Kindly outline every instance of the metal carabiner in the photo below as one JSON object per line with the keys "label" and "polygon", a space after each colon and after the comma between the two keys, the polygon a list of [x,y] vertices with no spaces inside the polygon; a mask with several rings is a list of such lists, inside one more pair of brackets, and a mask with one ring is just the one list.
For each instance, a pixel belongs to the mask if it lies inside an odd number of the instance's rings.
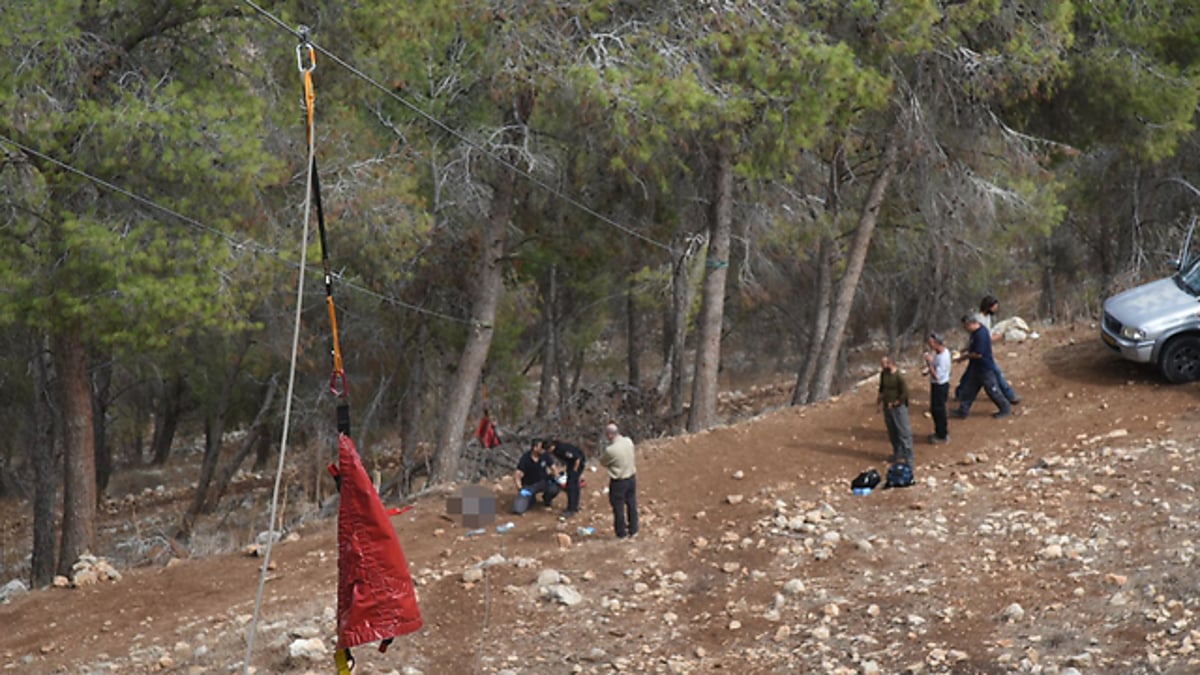
{"label": "metal carabiner", "polygon": [[[296,48],[297,62],[298,68],[301,73],[309,73],[315,70],[316,65],[315,58],[315,49],[309,40],[309,29],[304,26],[300,26],[297,31],[300,37],[300,41]],[[307,53],[308,59],[306,67],[304,55],[305,50]]]}

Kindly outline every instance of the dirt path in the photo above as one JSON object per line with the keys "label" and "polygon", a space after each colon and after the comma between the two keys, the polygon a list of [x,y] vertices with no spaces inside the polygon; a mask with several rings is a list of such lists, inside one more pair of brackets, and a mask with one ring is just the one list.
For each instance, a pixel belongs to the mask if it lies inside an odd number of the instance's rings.
{"label": "dirt path", "polygon": [[[699,435],[638,444],[642,533],[633,543],[612,540],[601,474],[589,472],[582,517],[564,526],[551,511],[532,510],[508,533],[464,538],[462,526],[447,521],[441,500],[429,498],[395,522],[418,583],[426,629],[398,641],[386,655],[359,649],[359,672],[567,672],[577,671],[898,672],[915,664],[934,672],[1068,672],[1194,671],[1189,648],[1198,579],[1180,561],[1195,555],[1196,475],[1192,452],[1200,422],[1198,388],[1166,386],[1152,371],[1118,361],[1084,328],[1055,330],[1039,341],[996,349],[1008,376],[1025,398],[1017,416],[999,422],[984,414],[951,423],[951,443],[934,447],[921,442],[933,426],[914,405],[918,486],[853,498],[846,487],[850,478],[869,465],[882,469],[890,450],[870,385],[806,409],[784,408],[752,420]],[[0,607],[0,660],[17,672],[212,672],[239,664],[260,561],[245,556],[218,556],[165,568],[129,570],[120,582],[81,589],[34,591]],[[255,663],[260,672],[329,670],[329,663],[288,659],[287,647],[294,639],[332,635],[336,568],[333,521],[300,530],[300,540],[276,546]],[[535,582],[540,571],[558,570],[583,599],[571,607],[543,598]],[[483,583],[463,584],[462,570],[499,554],[504,562],[487,567]],[[558,531],[576,536],[575,546],[561,551],[553,542]],[[909,363],[909,383],[924,397],[927,387]],[[594,524],[598,535],[580,539],[574,528]]]}

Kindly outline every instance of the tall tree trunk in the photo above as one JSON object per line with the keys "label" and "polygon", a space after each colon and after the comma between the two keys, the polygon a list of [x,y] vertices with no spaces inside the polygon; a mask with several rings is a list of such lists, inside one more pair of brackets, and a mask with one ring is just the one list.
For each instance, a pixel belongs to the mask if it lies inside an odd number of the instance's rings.
{"label": "tall tree trunk", "polygon": [[204,512],[208,513],[216,508],[236,473],[248,457],[261,444],[270,444],[271,436],[268,426],[271,419],[269,414],[278,388],[278,376],[273,374],[269,380],[258,411],[236,455],[222,470],[218,475],[211,494],[204,507]]}
{"label": "tall tree trunk", "polygon": [[815,296],[816,307],[815,316],[803,365],[798,374],[796,385],[793,392],[792,405],[801,405],[811,402],[811,385],[817,366],[820,351],[825,339],[829,324],[832,286],[832,260],[836,243],[830,236],[824,236],[819,239],[816,259],[817,267],[817,286]]}
{"label": "tall tree trunk", "polygon": [[[511,218],[514,201],[514,171],[508,165],[498,165],[488,218],[482,235],[480,259],[472,293],[471,327],[452,381],[440,429],[437,451],[432,462],[430,484],[449,482],[457,479],[463,444],[464,429],[489,351],[494,332],[493,325],[503,288],[503,259],[506,247],[506,231]],[[515,163],[515,154],[508,153],[509,163]]]}
{"label": "tall tree trunk", "polygon": [[56,553],[56,542],[58,531],[55,509],[57,490],[60,440],[58,432],[60,425],[56,420],[50,353],[47,341],[39,340],[32,365],[34,385],[34,395],[32,416],[35,426],[35,438],[29,449],[29,457],[34,469],[33,530],[33,542],[31,564],[31,580],[34,588],[50,584],[55,573]]}
{"label": "tall tree trunk", "polygon": [[[688,316],[692,298],[691,283],[690,255],[686,251],[675,260],[672,268],[670,313],[666,324],[669,331],[668,344],[664,374],[666,387],[670,400],[669,418],[673,428],[678,428],[683,414],[683,398],[684,355],[686,343]],[[659,386],[659,391],[663,392],[663,387]]]}
{"label": "tall tree trunk", "polygon": [[[793,392],[792,405],[800,405],[812,402],[812,381],[816,371],[819,355],[827,335],[832,297],[833,262],[838,244],[827,230],[819,239],[816,258],[817,272],[816,310],[814,324],[806,350],[804,363],[798,375],[796,386]],[[840,142],[835,146],[829,165],[829,172],[826,185],[825,210],[831,227],[837,227],[840,213],[840,186],[841,166],[844,159],[844,146]]]}
{"label": "tall tree trunk", "polygon": [[424,399],[426,363],[426,348],[428,341],[428,325],[424,320],[420,320],[416,337],[416,350],[409,350],[416,355],[410,367],[407,389],[401,410],[401,466],[397,477],[389,488],[398,484],[402,496],[412,492],[412,477],[416,468],[418,445],[421,437],[420,426],[424,411]]}
{"label": "tall tree trunk", "polygon": [[74,322],[55,331],[52,335],[52,346],[56,366],[64,444],[63,481],[63,519],[59,561],[57,567],[59,574],[69,575],[72,566],[82,554],[93,549],[95,542],[96,482],[92,412],[86,352],[82,337],[82,326]]}
{"label": "tall tree trunk", "polygon": [[96,490],[98,498],[104,493],[113,469],[112,452],[107,433],[107,413],[110,403],[113,366],[111,356],[106,356],[102,364],[94,369],[92,374],[91,395],[96,465]]}
{"label": "tall tree trunk", "polygon": [[182,374],[174,376],[170,381],[163,383],[162,393],[159,398],[155,416],[155,422],[151,445],[152,463],[157,466],[165,464],[171,452],[174,438],[183,409],[183,402],[187,389],[186,377]]}
{"label": "tall tree trunk", "polygon": [[688,431],[693,432],[708,428],[715,422],[720,358],[721,337],[729,259],[733,193],[733,166],[731,150],[725,142],[719,143],[715,180],[715,197],[710,220],[710,238],[702,296],[702,303],[691,404],[687,425]]}
{"label": "tall tree trunk", "polygon": [[640,386],[641,377],[640,372],[640,357],[642,344],[641,329],[637,307],[634,276],[631,271],[627,282],[625,310],[626,308],[628,381],[629,385],[636,388]]}
{"label": "tall tree trunk", "polygon": [[557,265],[551,265],[548,274],[548,282],[543,304],[543,311],[544,341],[542,347],[542,365],[535,416],[540,419],[544,419],[549,407],[549,403],[553,390],[557,349],[557,337],[559,329],[559,323],[557,315]]}
{"label": "tall tree trunk", "polygon": [[867,198],[859,217],[845,270],[837,285],[837,290],[831,311],[830,324],[818,358],[818,367],[815,376],[812,400],[819,401],[830,397],[837,364],[854,299],[885,195],[896,170],[899,134],[894,130],[888,136],[888,141],[883,154],[881,166],[870,187]]}
{"label": "tall tree trunk", "polygon": [[227,415],[244,358],[252,343],[251,334],[247,332],[242,335],[234,357],[227,368],[218,400],[212,406],[206,415],[205,424],[205,449],[199,478],[191,504],[183,516],[175,536],[177,540],[186,541],[190,538],[196,519],[205,509],[208,491],[219,460]]}

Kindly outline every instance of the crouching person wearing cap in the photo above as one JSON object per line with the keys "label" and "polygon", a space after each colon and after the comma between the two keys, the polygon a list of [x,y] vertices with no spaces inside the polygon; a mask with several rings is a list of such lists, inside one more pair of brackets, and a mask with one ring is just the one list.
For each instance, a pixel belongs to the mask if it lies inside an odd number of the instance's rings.
{"label": "crouching person wearing cap", "polygon": [[513,513],[522,514],[526,512],[538,493],[542,493],[544,503],[548,508],[560,490],[559,485],[551,478],[550,469],[553,460],[551,455],[544,450],[541,440],[534,440],[530,449],[519,458],[513,480],[519,492],[513,503]]}

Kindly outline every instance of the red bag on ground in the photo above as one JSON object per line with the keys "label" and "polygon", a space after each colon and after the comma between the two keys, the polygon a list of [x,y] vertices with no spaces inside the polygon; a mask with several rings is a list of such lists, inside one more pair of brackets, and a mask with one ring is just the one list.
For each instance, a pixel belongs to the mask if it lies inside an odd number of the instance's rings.
{"label": "red bag on ground", "polygon": [[338,521],[338,650],[380,640],[385,641],[379,650],[384,651],[392,638],[417,631],[423,624],[407,562],[398,538],[379,497],[362,464],[353,441],[348,435],[339,434],[340,503]]}

